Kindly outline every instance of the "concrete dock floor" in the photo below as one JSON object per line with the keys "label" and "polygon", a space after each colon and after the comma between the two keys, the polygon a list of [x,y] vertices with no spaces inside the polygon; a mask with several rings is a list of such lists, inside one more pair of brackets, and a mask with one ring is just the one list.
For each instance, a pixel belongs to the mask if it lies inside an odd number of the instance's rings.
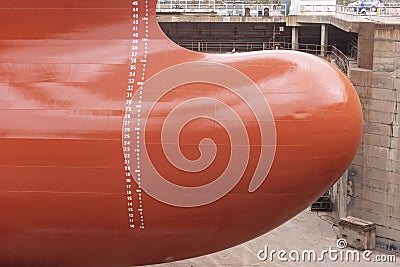
{"label": "concrete dock floor", "polygon": [[[389,267],[400,266],[400,255],[378,249],[374,250],[370,258],[372,262],[368,262],[362,259],[362,252],[360,252],[361,258],[359,262],[334,260],[334,255],[332,261],[326,253],[325,259],[320,261],[312,262],[308,261],[290,262],[283,262],[277,259],[276,254],[273,260],[260,261],[257,256],[258,252],[268,245],[268,250],[284,250],[288,253],[292,250],[297,250],[300,254],[305,250],[315,250],[318,259],[322,250],[331,248],[339,250],[337,246],[337,240],[335,230],[338,234],[338,229],[331,226],[331,213],[319,213],[319,218],[316,212],[306,210],[291,220],[272,231],[258,238],[233,248],[209,255],[177,262],[156,265],[162,267],[189,267],[244,266],[258,266],[279,267],[284,266],[337,267],[347,266],[358,267],[371,266],[376,267]],[[375,262],[376,256],[381,257],[381,255],[395,255],[395,262]],[[353,250],[352,248],[348,248],[344,251]],[[285,258],[289,258],[286,254]]]}

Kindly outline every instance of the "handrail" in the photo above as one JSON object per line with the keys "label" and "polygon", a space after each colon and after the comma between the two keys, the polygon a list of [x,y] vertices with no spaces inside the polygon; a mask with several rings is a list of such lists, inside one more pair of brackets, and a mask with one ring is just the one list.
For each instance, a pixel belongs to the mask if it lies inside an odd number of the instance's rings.
{"label": "handrail", "polygon": [[349,66],[350,63],[348,58],[344,53],[334,46],[330,45],[324,46],[317,44],[302,44],[304,43],[295,44],[284,42],[224,42],[191,40],[178,42],[179,45],[185,48],[199,52],[214,53],[227,53],[246,52],[264,50],[295,50],[319,56],[329,61],[337,66],[343,73],[348,74]]}
{"label": "handrail", "polygon": [[239,3],[235,4],[225,3],[216,3],[216,1],[208,1],[208,3],[203,3],[202,1],[176,0],[159,0],[156,7],[156,11],[159,13],[163,12],[166,13],[214,13],[221,16],[232,16],[236,15],[241,16],[287,16],[287,4],[247,4]]}
{"label": "handrail", "polygon": [[239,2],[235,4],[231,3],[226,3],[215,0],[211,1],[199,0],[158,0],[156,11],[159,13],[175,13],[179,14],[184,13],[210,13],[219,16],[256,16],[260,17],[267,16],[307,15],[315,15],[330,16],[335,15],[358,16],[382,16],[387,17],[400,16],[400,3],[383,3],[376,7],[362,7],[361,13],[359,7],[351,7],[344,5],[320,4],[316,5],[304,4],[300,3],[295,6],[290,6],[290,13],[288,14],[288,6],[285,4],[246,4]]}

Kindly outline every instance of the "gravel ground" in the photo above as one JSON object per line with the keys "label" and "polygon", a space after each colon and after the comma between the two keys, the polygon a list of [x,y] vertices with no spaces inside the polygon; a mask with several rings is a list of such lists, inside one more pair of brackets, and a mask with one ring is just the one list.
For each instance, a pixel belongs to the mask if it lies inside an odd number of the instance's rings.
{"label": "gravel ground", "polygon": [[[296,262],[292,261],[284,262],[279,260],[275,254],[273,261],[270,258],[265,261],[258,260],[257,253],[267,245],[269,251],[274,250],[284,250],[288,253],[292,250],[297,250],[301,254],[305,250],[314,250],[319,258],[322,250],[331,248],[337,249],[337,240],[335,231],[338,232],[338,228],[333,228],[329,222],[331,213],[320,213],[318,218],[317,213],[306,210],[291,220],[272,231],[258,238],[233,248],[209,255],[177,262],[156,265],[162,267],[194,267],[239,266],[297,267],[299,266],[322,267],[340,267],[344,266],[359,267],[369,266],[378,267],[389,267],[400,266],[400,255],[395,255],[397,262],[376,262],[376,256],[380,257],[383,255],[393,255],[393,253],[377,249],[372,254],[369,258],[373,261],[369,262],[362,259],[362,252],[360,252],[361,258],[359,262],[349,261],[331,260],[326,253],[325,260],[313,262],[307,261]],[[293,251],[292,257],[296,256]],[[288,254],[284,257],[288,258]],[[343,251],[348,251],[348,248]]]}

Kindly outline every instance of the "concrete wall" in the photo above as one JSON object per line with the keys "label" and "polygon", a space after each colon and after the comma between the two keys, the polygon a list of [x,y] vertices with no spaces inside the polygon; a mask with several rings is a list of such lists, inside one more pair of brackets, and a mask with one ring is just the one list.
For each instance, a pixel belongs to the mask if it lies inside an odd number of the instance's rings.
{"label": "concrete wall", "polygon": [[400,27],[376,25],[374,31],[373,61],[372,70],[356,68],[351,69],[350,77],[360,96],[364,112],[364,133],[358,153],[350,169],[347,178],[347,191],[349,202],[347,206],[347,215],[353,216],[372,221],[377,224],[377,246],[400,253],[400,137],[399,133],[400,123],[400,35]]}
{"label": "concrete wall", "polygon": [[372,23],[360,23],[360,26],[358,38],[358,56],[357,60],[358,62],[358,66],[362,68],[371,69],[373,68],[374,44],[375,44],[374,39],[374,31],[375,25]]}

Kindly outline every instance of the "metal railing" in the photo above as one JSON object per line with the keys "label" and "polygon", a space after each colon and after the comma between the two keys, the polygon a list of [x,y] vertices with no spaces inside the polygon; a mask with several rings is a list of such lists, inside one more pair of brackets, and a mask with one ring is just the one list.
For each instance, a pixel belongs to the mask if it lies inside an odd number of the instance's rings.
{"label": "metal railing", "polygon": [[348,57],[341,51],[334,46],[330,46],[329,51],[329,58],[331,58],[331,63],[332,63],[338,67],[341,71],[347,75],[349,75],[349,70],[350,62]]}
{"label": "metal railing", "polygon": [[352,7],[340,5],[337,6],[337,12],[338,14],[342,14],[354,16],[384,16],[393,17],[400,16],[400,4],[396,3],[384,3],[386,4],[382,4],[377,7]]}
{"label": "metal railing", "polygon": [[209,53],[227,53],[246,52],[264,50],[293,50],[300,51],[322,57],[337,66],[343,73],[348,74],[349,66],[350,63],[348,57],[341,51],[334,46],[330,45],[324,46],[317,44],[295,44],[284,42],[208,42],[196,41],[184,41],[178,42],[179,45],[185,48],[195,51]]}
{"label": "metal railing", "polygon": [[300,5],[298,9],[296,10],[291,10],[289,14],[292,15],[335,15],[337,7],[336,5]]}
{"label": "metal railing", "polygon": [[338,67],[343,73],[348,74],[349,66],[350,62],[348,57],[344,53],[334,46],[330,45],[325,46],[318,44],[304,44],[300,43],[296,44],[281,42],[269,42],[264,44],[264,50],[294,50],[303,52],[319,56],[329,61]]}
{"label": "metal railing", "polygon": [[286,4],[244,4],[240,3],[236,4],[228,3],[222,3],[214,1],[204,1],[198,0],[194,1],[186,0],[164,0],[159,0],[157,4],[156,11],[159,13],[213,13],[220,16],[287,16],[287,8]]}
{"label": "metal railing", "polygon": [[336,5],[301,5],[295,10],[291,10],[289,14],[292,15],[335,15],[337,14],[355,16],[378,16],[382,16],[393,17],[400,16],[400,3],[384,3],[377,6],[369,6],[371,7]]}
{"label": "metal railing", "polygon": [[[287,16],[288,7],[284,4],[248,4],[238,3],[234,4],[230,2],[225,3],[220,1],[207,0],[158,0],[156,12],[161,13],[204,13],[213,14],[219,16],[256,16],[260,17],[265,16]],[[400,16],[400,3],[383,3],[376,7],[360,7],[340,5],[305,5],[301,4],[297,6],[291,6],[290,15],[339,15],[362,16],[382,16],[391,17]]]}
{"label": "metal railing", "polygon": [[260,42],[221,42],[213,41],[209,42],[199,41],[183,41],[178,43],[179,45],[185,48],[195,51],[209,53],[225,53],[242,52],[246,52],[264,50],[264,43]]}

